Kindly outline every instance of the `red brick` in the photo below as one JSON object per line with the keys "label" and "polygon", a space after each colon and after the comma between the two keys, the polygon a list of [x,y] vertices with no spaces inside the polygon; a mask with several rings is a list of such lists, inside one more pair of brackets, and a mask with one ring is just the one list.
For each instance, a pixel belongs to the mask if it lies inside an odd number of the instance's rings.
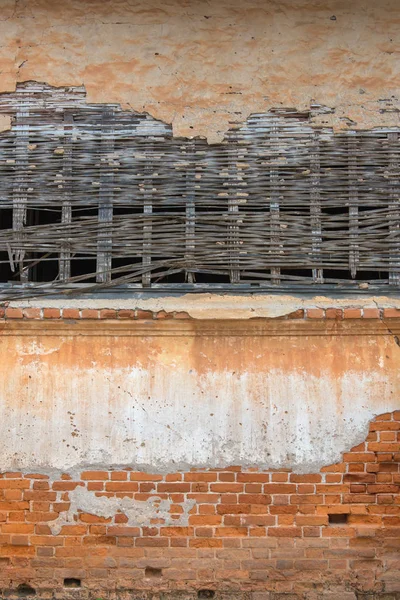
{"label": "red brick", "polygon": [[272,473],[271,477],[271,481],[275,483],[278,482],[282,483],[287,482],[289,478],[289,474],[287,473]]}
{"label": "red brick", "polygon": [[153,318],[153,313],[152,311],[136,309],[136,318],[142,320],[152,320]]}
{"label": "red brick", "polygon": [[393,414],[389,412],[388,413],[384,413],[379,415],[375,417],[375,422],[382,421],[391,421],[393,417]]}
{"label": "red brick", "polygon": [[81,473],[81,479],[84,480],[104,481],[109,479],[109,473],[106,471],[85,471]]}
{"label": "red brick", "polygon": [[394,443],[386,442],[370,442],[368,446],[369,450],[373,452],[382,452],[386,453],[399,452],[400,450],[400,443],[398,442]]}
{"label": "red brick", "polygon": [[84,319],[91,319],[89,320],[98,319],[99,317],[99,311],[94,309],[82,309],[81,312],[81,318]]}
{"label": "red brick", "polygon": [[370,319],[379,319],[380,317],[380,310],[377,308],[364,308],[363,311],[363,318]]}
{"label": "red brick", "polygon": [[234,482],[236,479],[236,474],[231,472],[221,472],[223,473],[219,473],[218,478],[219,481],[224,482]]}
{"label": "red brick", "polygon": [[65,308],[63,309],[62,310],[62,315],[63,319],[67,319],[76,320],[80,319],[80,310],[75,308]]}
{"label": "red brick", "polygon": [[118,312],[118,318],[121,319],[134,319],[135,317],[135,310],[125,309],[120,309]]}
{"label": "red brick", "polygon": [[302,537],[302,531],[300,527],[268,527],[268,536],[275,537],[288,537],[292,538],[297,537]]}
{"label": "red brick", "polygon": [[126,481],[128,477],[128,475],[126,471],[114,471],[116,472],[111,472],[110,477],[111,475],[111,480],[116,481]]}
{"label": "red brick", "polygon": [[217,481],[217,473],[213,472],[190,472],[184,474],[184,481],[191,482],[212,482]]}
{"label": "red brick", "polygon": [[265,483],[269,482],[271,476],[267,473],[249,472],[241,472],[237,474],[237,481],[240,482],[258,482]]}
{"label": "red brick", "polygon": [[137,482],[125,481],[109,481],[111,482],[106,482],[105,487],[106,491],[119,492],[137,492],[139,487]]}
{"label": "red brick", "polygon": [[343,477],[343,481],[346,483],[375,483],[376,477],[377,476],[372,473],[346,473]]}
{"label": "red brick", "polygon": [[296,484],[282,483],[272,483],[264,485],[264,493],[271,494],[292,494],[296,493],[297,489]]}
{"label": "red brick", "polygon": [[339,308],[327,308],[325,312],[327,320],[328,319],[332,319],[341,320],[343,317],[343,310]]}
{"label": "red brick", "polygon": [[158,474],[152,474],[141,472],[131,472],[130,475],[130,480],[133,481],[161,481],[163,480],[163,476]]}
{"label": "red brick", "polygon": [[192,537],[194,534],[194,529],[191,527],[161,527],[160,530],[160,534],[161,536],[170,537]]}
{"label": "red brick", "polygon": [[138,539],[137,537],[135,543],[136,547],[166,547],[170,544],[168,538],[146,537],[139,537]]}
{"label": "red brick", "polygon": [[119,537],[125,536],[132,537],[138,537],[141,535],[141,531],[139,527],[134,527],[114,526],[107,526],[107,535]]}
{"label": "red brick", "polygon": [[247,536],[247,528],[245,527],[217,527],[215,530],[215,535],[218,537],[240,537]]}
{"label": "red brick", "polygon": [[174,316],[173,313],[162,310],[156,313],[154,313],[154,318],[159,319],[157,320],[173,319]]}
{"label": "red brick", "polygon": [[400,309],[398,308],[384,308],[383,314],[384,318],[400,318]]}
{"label": "red brick", "polygon": [[321,467],[321,472],[324,473],[345,473],[346,471],[346,465],[343,463],[337,463],[337,464],[326,466],[322,468]]}
{"label": "red brick", "polygon": [[321,475],[317,474],[297,474],[293,473],[291,474],[290,475],[290,482],[295,483],[320,483],[322,479]]}
{"label": "red brick", "polygon": [[99,318],[102,319],[116,319],[117,317],[117,311],[114,309],[101,309]]}
{"label": "red brick", "polygon": [[189,524],[196,526],[211,526],[220,525],[222,522],[222,516],[218,515],[189,515]]}
{"label": "red brick", "polygon": [[311,308],[306,311],[307,318],[314,319],[323,319],[325,316],[325,311],[324,309],[316,308]]}
{"label": "red brick", "polygon": [[41,309],[39,308],[24,308],[23,310],[23,314],[24,318],[29,319],[40,319],[41,317]]}
{"label": "red brick", "polygon": [[362,313],[361,309],[357,308],[345,308],[344,311],[344,319],[357,319],[361,318],[362,314]]}
{"label": "red brick", "polygon": [[57,319],[61,318],[61,313],[60,309],[56,308],[44,308],[43,311],[43,317],[46,319]]}
{"label": "red brick", "polygon": [[159,492],[174,493],[180,492],[185,493],[190,491],[191,487],[190,483],[176,482],[177,483],[171,482],[167,482],[163,483],[158,483],[157,487],[157,491]]}
{"label": "red brick", "polygon": [[190,539],[189,542],[189,546],[195,548],[222,548],[224,542],[220,539],[216,539],[214,538],[210,539],[206,538],[208,539]]}
{"label": "red brick", "polygon": [[22,319],[23,317],[23,311],[21,308],[7,307],[5,311],[5,315],[6,319]]}
{"label": "red brick", "polygon": [[239,483],[211,483],[210,488],[211,492],[226,493],[238,493],[242,492],[244,488],[243,484]]}
{"label": "red brick", "polygon": [[345,462],[351,462],[355,463],[358,462],[362,463],[369,462],[375,462],[375,454],[371,452],[358,453],[347,452],[349,453],[344,453],[343,458]]}

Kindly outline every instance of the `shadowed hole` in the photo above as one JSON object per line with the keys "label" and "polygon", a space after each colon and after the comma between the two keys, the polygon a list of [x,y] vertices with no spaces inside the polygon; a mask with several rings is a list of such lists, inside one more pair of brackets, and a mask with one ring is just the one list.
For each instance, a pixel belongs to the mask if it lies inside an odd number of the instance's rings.
{"label": "shadowed hole", "polygon": [[64,587],[69,588],[80,588],[81,586],[81,580],[77,578],[65,578],[64,581]]}
{"label": "shadowed hole", "polygon": [[345,525],[348,523],[348,519],[349,515],[344,513],[340,513],[338,514],[328,514],[329,524],[332,525]]}
{"label": "shadowed hole", "polygon": [[19,585],[17,589],[17,593],[19,597],[25,597],[32,596],[36,595],[36,590],[31,586],[28,584],[24,583]]}
{"label": "shadowed hole", "polygon": [[145,577],[154,579],[155,578],[161,578],[162,576],[162,569],[160,568],[146,567],[145,570]]}
{"label": "shadowed hole", "polygon": [[215,596],[215,592],[214,590],[206,589],[202,589],[198,591],[197,596],[199,599],[214,598]]}

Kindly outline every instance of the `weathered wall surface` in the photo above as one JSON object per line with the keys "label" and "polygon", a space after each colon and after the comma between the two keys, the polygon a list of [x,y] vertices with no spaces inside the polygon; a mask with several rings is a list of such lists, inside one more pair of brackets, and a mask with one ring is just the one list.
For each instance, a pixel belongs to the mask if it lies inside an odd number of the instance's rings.
{"label": "weathered wall surface", "polygon": [[366,439],[345,454],[340,463],[325,467],[318,473],[299,475],[286,470],[272,471],[232,467],[162,474],[125,469],[85,471],[72,477],[67,473],[55,478],[39,473],[8,472],[0,475],[0,586],[2,597],[13,598],[37,594],[42,598],[126,598],[138,600],[191,600],[198,598],[257,600],[398,600],[400,579],[398,563],[400,496],[400,411],[379,415],[371,424]]}
{"label": "weathered wall surface", "polygon": [[277,106],[309,109],[311,103],[320,103],[334,109],[334,113],[321,120],[340,127],[368,127],[398,124],[400,14],[397,0],[383,0],[379,2],[335,0],[251,0],[244,3],[237,0],[189,2],[185,0],[128,2],[123,0],[54,2],[50,0],[3,0],[0,27],[1,46],[0,66],[1,76],[0,91],[12,91],[18,81],[36,80],[55,85],[85,85],[90,102],[117,102],[138,111],[144,111],[173,124],[175,135],[205,135],[212,141],[221,138],[231,121],[243,121],[250,112],[262,112]]}
{"label": "weathered wall surface", "polygon": [[332,321],[331,327],[318,320],[291,319],[279,321],[196,321],[181,313],[178,319],[135,319],[133,310],[131,319],[102,322],[93,320],[100,311],[82,311],[83,318],[73,322],[67,318],[72,313],[64,310],[63,321],[59,309],[44,309],[44,315],[57,316],[49,322],[30,320],[5,321],[1,340],[0,395],[2,419],[0,427],[1,469],[80,469],[85,466],[108,465],[125,465],[166,471],[172,468],[211,467],[238,465],[268,468],[291,468],[298,472],[307,472],[338,460],[342,452],[364,438],[368,423],[374,415],[398,408],[400,353],[393,327],[376,319],[361,318],[352,320]]}
{"label": "weathered wall surface", "polygon": [[[237,598],[241,600],[371,600],[378,597],[395,600],[400,592],[398,552],[400,533],[399,301],[386,298],[322,299],[199,296],[193,297],[20,301],[0,310],[0,595],[9,597],[40,593],[40,597],[125,598]],[[399,12],[398,0],[307,0],[113,1],[2,0],[0,20],[0,93],[14,90],[17,82],[33,80],[55,85],[85,85],[90,102],[115,102],[173,124],[175,135],[204,135],[211,141],[220,140],[231,122],[243,122],[248,114],[282,106],[306,110],[315,104],[327,106],[326,114],[312,113],[313,123],[346,128],[366,128],[399,125]],[[0,127],[7,128],[10,122],[2,117]]]}
{"label": "weathered wall surface", "polygon": [[250,600],[397,600],[400,586],[398,564],[400,516],[399,308],[355,307],[306,308],[277,318],[233,319],[194,319],[185,312],[120,308],[34,307],[0,306],[1,345],[0,388],[0,594],[10,599],[37,593],[41,597],[176,600],[203,598]]}

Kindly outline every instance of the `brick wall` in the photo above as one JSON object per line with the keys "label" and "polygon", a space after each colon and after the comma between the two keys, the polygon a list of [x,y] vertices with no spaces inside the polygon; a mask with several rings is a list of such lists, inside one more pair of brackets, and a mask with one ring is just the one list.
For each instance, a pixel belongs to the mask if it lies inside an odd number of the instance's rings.
{"label": "brick wall", "polygon": [[[75,476],[63,474],[54,478],[41,474],[4,473],[0,478],[0,587],[6,596],[24,596],[36,593],[42,597],[61,596],[104,598],[112,596],[142,598],[244,598],[252,600],[287,599],[370,600],[374,598],[400,598],[400,411],[381,415],[372,422],[366,440],[343,455],[343,462],[322,468],[321,472],[301,475],[286,470],[276,471],[243,470],[234,466],[218,470],[199,470],[164,474],[136,472],[132,469],[85,471]],[[97,499],[102,496],[120,503],[114,514],[99,516],[105,510],[94,504],[93,511],[80,510],[77,504],[71,515],[71,496],[80,488]],[[129,501],[153,502],[153,515],[147,523],[129,513]],[[190,505],[185,526],[174,526],[174,520],[181,523],[184,507]],[[162,511],[155,516],[162,500],[168,500],[168,519]]]}

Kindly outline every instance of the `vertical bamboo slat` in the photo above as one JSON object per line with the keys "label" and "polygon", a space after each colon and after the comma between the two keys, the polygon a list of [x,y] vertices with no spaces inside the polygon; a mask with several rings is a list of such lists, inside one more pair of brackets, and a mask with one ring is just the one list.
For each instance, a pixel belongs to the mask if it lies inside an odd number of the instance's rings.
{"label": "vertical bamboo slat", "polygon": [[[72,219],[72,207],[71,203],[72,197],[72,190],[71,192],[73,170],[72,161],[73,113],[67,109],[64,112],[64,137],[63,144],[64,148],[63,161],[63,178],[64,198],[62,203],[61,220],[62,224],[67,225],[71,223]],[[70,244],[67,239],[63,239],[61,243],[61,247],[59,265],[59,277],[61,281],[66,282],[71,276],[71,259]]]}
{"label": "vertical bamboo slat", "polygon": [[110,229],[113,218],[113,185],[114,173],[113,164],[114,158],[113,154],[114,150],[114,113],[112,109],[106,109],[102,112],[101,133],[100,160],[100,170],[99,203],[98,218],[100,226],[98,237],[98,243],[96,275],[96,281],[99,283],[111,282],[112,252],[112,239]]}
{"label": "vertical bamboo slat", "polygon": [[[313,135],[310,158],[311,181],[310,200],[311,227],[312,235],[312,261],[321,262],[321,249],[322,237],[321,214],[320,185],[320,147],[318,134],[314,133]],[[312,274],[314,283],[323,283],[323,269],[319,268],[312,268]]]}
{"label": "vertical bamboo slat", "polygon": [[[143,205],[143,219],[144,217],[143,234],[142,261],[143,268],[142,281],[143,287],[151,287],[151,272],[150,268],[152,263],[152,220],[150,216],[153,212],[153,208],[151,188],[151,180],[152,168],[150,162],[146,160],[144,168],[144,175],[145,179],[143,187],[144,192]],[[151,153],[154,148],[154,143],[148,146],[148,152]]]}
{"label": "vertical bamboo slat", "polygon": [[[270,136],[271,149],[270,160],[271,162],[270,171],[270,239],[271,255],[275,261],[278,261],[280,248],[280,214],[279,191],[279,172],[276,166],[278,155],[279,134],[277,120],[274,116],[271,123]],[[271,284],[280,285],[280,279],[281,269],[275,266],[271,268]]]}
{"label": "vertical bamboo slat", "polygon": [[[195,173],[196,175],[195,162],[196,150],[195,141],[191,141],[188,145],[187,154],[189,164],[188,165],[185,179],[186,185],[186,239],[186,247],[185,260],[191,264],[194,263],[195,253]],[[194,283],[195,281],[194,273],[190,269],[186,269],[185,274],[185,279],[187,283]]]}
{"label": "vertical bamboo slat", "polygon": [[14,238],[15,242],[14,252],[15,262],[17,264],[21,282],[26,283],[29,278],[29,271],[24,265],[25,251],[20,244],[23,240],[24,235],[23,230],[26,223],[27,211],[27,183],[25,174],[28,164],[29,127],[28,123],[29,113],[29,104],[22,101],[15,118],[15,127],[16,133],[15,148],[16,152],[15,159],[15,173],[13,195],[13,229],[16,233]]}
{"label": "vertical bamboo slat", "polygon": [[238,193],[237,180],[237,169],[236,164],[238,159],[235,146],[232,144],[228,144],[228,176],[229,180],[228,185],[228,216],[229,220],[228,231],[229,261],[229,275],[230,283],[239,283],[240,279],[239,260],[239,228],[238,223],[239,209],[237,191]]}
{"label": "vertical bamboo slat", "polygon": [[357,170],[357,141],[353,132],[348,134],[348,155],[349,199],[349,239],[350,243],[349,248],[349,268],[352,279],[356,279],[359,260],[359,251],[358,238],[359,232],[358,211]]}
{"label": "vertical bamboo slat", "polygon": [[389,272],[389,283],[396,286],[400,285],[400,187],[399,164],[399,136],[398,132],[388,132],[389,154],[389,174],[390,178],[389,205],[389,221],[390,243]]}

